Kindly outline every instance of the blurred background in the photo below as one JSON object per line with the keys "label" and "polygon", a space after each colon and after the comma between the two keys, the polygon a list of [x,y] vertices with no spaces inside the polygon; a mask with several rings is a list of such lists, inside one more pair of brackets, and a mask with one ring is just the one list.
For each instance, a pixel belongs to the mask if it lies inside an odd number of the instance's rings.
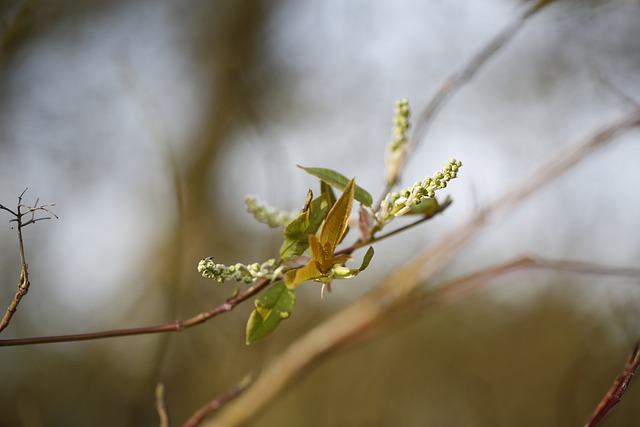
{"label": "blurred background", "polygon": [[[213,256],[221,263],[262,261],[278,254],[280,232],[267,229],[244,213],[244,195],[254,193],[274,206],[289,209],[301,206],[308,188],[318,184],[294,165],[328,167],[354,177],[375,196],[383,188],[384,150],[390,138],[394,100],[408,98],[417,116],[444,79],[528,6],[515,0],[469,1],[296,1],[17,0],[0,3],[0,203],[12,208],[26,186],[25,203],[53,202],[59,218],[29,226],[24,232],[32,286],[2,338],[65,334],[165,323],[191,316],[219,304],[235,290],[235,283],[218,284],[200,277],[195,268],[202,257]],[[372,288],[394,268],[504,192],[534,165],[629,108],[618,91],[640,100],[640,2],[633,0],[564,0],[547,7],[445,107],[403,173],[407,185],[434,172],[453,156],[465,163],[458,179],[446,190],[455,203],[442,217],[378,245],[371,268],[355,279],[334,284],[333,293],[321,301],[319,284],[301,285],[293,315],[271,337],[247,347],[244,343],[244,325],[252,306],[250,302],[221,317],[182,333],[0,349],[0,426],[158,426],[153,388],[164,381],[171,423],[178,425],[207,401],[236,385],[247,372],[257,372],[297,337]],[[639,280],[589,277],[555,273],[523,272],[497,279],[490,289],[455,305],[430,310],[415,321],[380,338],[326,359],[279,398],[252,426],[539,426],[583,426],[619,371],[640,332]],[[488,228],[433,280],[435,284],[524,254],[635,267],[640,253],[640,203],[637,187],[638,132],[620,138],[583,162],[500,223]],[[0,212],[0,301],[3,312],[13,297],[20,270],[17,241],[6,212]],[[603,425],[628,426],[640,421],[640,386],[633,384]]]}

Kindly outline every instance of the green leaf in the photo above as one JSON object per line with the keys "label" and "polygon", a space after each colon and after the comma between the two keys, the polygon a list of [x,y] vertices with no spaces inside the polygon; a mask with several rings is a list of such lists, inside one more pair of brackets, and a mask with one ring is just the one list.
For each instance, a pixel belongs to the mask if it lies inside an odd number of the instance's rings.
{"label": "green leaf", "polygon": [[277,282],[262,294],[255,302],[256,309],[251,314],[248,320],[246,330],[246,341],[247,345],[255,341],[267,336],[275,330],[282,320],[287,319],[290,315],[295,302],[295,294],[291,289],[287,288],[283,282]]}
{"label": "green leaf", "polygon": [[359,271],[361,271],[365,270],[368,266],[374,254],[374,250],[372,246],[370,246],[365,254],[361,265],[359,269]]}
{"label": "green leaf", "polygon": [[[343,192],[350,180],[338,172],[326,168],[310,167],[304,167],[299,165],[297,166],[310,174],[318,178],[337,189]],[[355,191],[355,199],[365,206],[369,207],[372,205],[373,201],[371,194],[359,186],[356,186]]]}
{"label": "green leaf", "polygon": [[337,199],[333,190],[331,186],[324,181],[320,179],[320,186],[321,194],[325,194],[330,203],[330,207],[334,205]]}
{"label": "green leaf", "polygon": [[312,200],[308,205],[308,209],[297,217],[286,226],[284,232],[284,238],[280,250],[280,257],[283,259],[302,254],[309,246],[308,236],[316,233],[329,211],[329,203],[325,194],[321,194],[318,198]]}

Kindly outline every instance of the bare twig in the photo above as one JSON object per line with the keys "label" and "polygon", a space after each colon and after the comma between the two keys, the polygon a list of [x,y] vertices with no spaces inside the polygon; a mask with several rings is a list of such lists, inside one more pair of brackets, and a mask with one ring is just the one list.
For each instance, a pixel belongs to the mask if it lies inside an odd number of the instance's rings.
{"label": "bare twig", "polygon": [[156,397],[156,409],[158,413],[160,420],[159,427],[169,427],[169,420],[165,403],[164,398],[164,383],[158,383],[156,387],[155,393]]}
{"label": "bare twig", "polygon": [[141,327],[119,329],[88,333],[13,339],[0,340],[0,347],[5,346],[15,346],[35,344],[68,342],[100,339],[107,338],[159,333],[174,332],[180,332],[191,327],[201,324],[219,315],[232,310],[236,306],[259,292],[270,284],[270,280],[261,280],[234,297],[228,299],[223,303],[215,307],[208,311],[200,313],[187,319],[160,325]]}
{"label": "bare twig", "polygon": [[487,224],[511,210],[533,193],[550,183],[585,157],[597,147],[611,140],[615,136],[640,126],[640,111],[634,111],[602,128],[581,144],[565,151],[563,155],[554,157],[512,190],[484,209],[480,210],[464,225],[448,234],[438,242],[420,253],[388,277],[373,291],[308,332],[292,344],[264,370],[252,387],[236,400],[223,408],[207,426],[229,427],[242,425],[251,419],[293,382],[296,377],[309,368],[321,357],[349,342],[370,328],[413,293],[419,284],[443,266]]}
{"label": "bare twig", "polygon": [[[4,330],[9,324],[18,307],[21,300],[28,292],[30,285],[28,266],[26,259],[22,232],[23,228],[38,221],[50,219],[53,217],[57,218],[56,214],[52,211],[54,204],[49,204],[39,205],[39,199],[36,199],[35,206],[28,206],[22,203],[23,197],[28,189],[26,189],[18,196],[18,202],[16,212],[0,204],[0,209],[9,212],[14,218],[9,222],[15,222],[17,231],[21,269],[20,277],[16,293],[13,299],[0,322],[0,332]],[[37,217],[35,215],[41,211],[45,212],[52,216]]]}
{"label": "bare twig", "polygon": [[640,344],[640,339],[635,345],[627,361],[623,370],[614,382],[612,386],[599,404],[591,418],[585,427],[595,427],[615,405],[619,403],[623,395],[627,389],[640,363],[640,352],[639,348]]}
{"label": "bare twig", "polygon": [[239,396],[253,381],[253,374],[249,374],[236,386],[226,392],[222,395],[212,400],[195,412],[181,427],[197,427],[205,418],[218,410],[227,403]]}

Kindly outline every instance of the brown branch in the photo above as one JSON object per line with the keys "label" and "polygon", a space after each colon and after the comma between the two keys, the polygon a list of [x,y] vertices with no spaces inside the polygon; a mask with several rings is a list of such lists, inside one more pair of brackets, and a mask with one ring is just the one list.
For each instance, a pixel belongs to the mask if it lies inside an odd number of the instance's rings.
{"label": "brown branch", "polygon": [[640,111],[636,111],[611,123],[595,133],[580,145],[570,148],[560,156],[555,156],[512,190],[484,209],[480,210],[464,225],[448,234],[437,243],[421,252],[389,276],[373,291],[309,331],[291,345],[265,369],[255,383],[244,394],[221,410],[208,426],[225,427],[239,426],[247,422],[263,409],[299,376],[323,356],[351,341],[374,325],[397,305],[403,303],[422,282],[443,266],[487,224],[510,211],[534,192],[544,187],[584,158],[596,148],[620,134],[640,125]]}
{"label": "brown branch", "polygon": [[640,353],[639,349],[640,343],[640,339],[635,345],[631,353],[623,370],[614,382],[612,386],[599,404],[588,423],[584,427],[595,427],[615,405],[619,403],[623,395],[627,389],[640,363]]}
{"label": "brown branch", "polygon": [[160,333],[173,332],[180,332],[191,327],[201,324],[219,315],[232,310],[236,306],[259,292],[270,284],[270,280],[261,280],[236,296],[228,299],[223,303],[215,307],[208,311],[200,313],[187,319],[160,325],[141,327],[119,329],[88,333],[37,337],[0,340],[0,347],[5,346],[15,346],[36,344],[81,341],[108,338]]}
{"label": "brown branch", "polygon": [[243,379],[239,384],[219,397],[212,400],[196,411],[181,427],[197,427],[205,418],[218,410],[226,404],[237,397],[245,390],[249,387],[253,380],[253,374],[250,374]]}
{"label": "brown branch", "polygon": [[[39,199],[37,199],[33,207],[22,204],[23,197],[28,189],[27,187],[18,197],[17,211],[14,211],[0,204],[0,209],[7,211],[14,217],[10,222],[16,222],[17,235],[19,247],[19,252],[21,267],[20,277],[16,293],[12,301],[8,307],[0,323],[0,332],[2,332],[9,324],[13,316],[17,310],[19,304],[23,297],[28,293],[30,285],[28,266],[26,260],[22,230],[25,227],[38,221],[49,219],[52,217],[58,218],[51,209],[55,205],[51,204],[39,205]],[[36,214],[41,211],[46,212],[52,216],[40,217],[36,217]],[[25,216],[30,219],[24,221]]]}

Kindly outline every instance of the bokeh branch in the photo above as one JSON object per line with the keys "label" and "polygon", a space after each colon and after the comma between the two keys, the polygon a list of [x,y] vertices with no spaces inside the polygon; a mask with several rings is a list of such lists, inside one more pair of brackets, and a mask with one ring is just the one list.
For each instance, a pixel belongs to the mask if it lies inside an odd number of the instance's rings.
{"label": "bokeh branch", "polygon": [[424,250],[384,280],[376,289],[348,307],[314,328],[293,343],[263,371],[254,384],[244,394],[221,410],[216,418],[204,425],[211,427],[229,427],[242,425],[250,420],[288,387],[302,373],[307,370],[322,357],[348,343],[374,326],[398,305],[403,303],[421,283],[441,268],[485,226],[513,209],[536,191],[546,186],[587,156],[596,148],[610,141],[616,136],[640,126],[640,111],[635,111],[601,128],[580,144],[557,154],[510,191],[493,203],[477,212],[467,223],[447,234],[439,242]]}
{"label": "bokeh branch", "polygon": [[210,401],[199,409],[181,426],[184,427],[194,427],[199,426],[206,417],[216,412],[226,404],[239,396],[249,387],[253,380],[253,375],[251,374],[243,379],[240,383],[220,396]]}
{"label": "bokeh branch", "polygon": [[400,321],[408,321],[433,306],[439,306],[456,303],[488,287],[493,279],[521,270],[544,270],[580,274],[619,277],[640,278],[640,268],[616,267],[583,262],[563,260],[556,260],[532,256],[522,256],[510,261],[486,268],[447,282],[441,285],[425,291],[397,305],[390,314],[394,320],[390,322],[386,318],[381,320],[379,330],[386,330],[392,328],[397,323],[396,318]]}
{"label": "bokeh branch", "polygon": [[[6,311],[0,323],[0,332],[2,332],[9,324],[18,307],[19,303],[29,290],[30,284],[28,265],[26,259],[23,236],[22,232],[24,227],[40,221],[58,217],[52,211],[54,204],[48,204],[40,205],[37,198],[33,207],[23,204],[23,199],[24,195],[28,189],[25,189],[19,196],[16,210],[15,211],[0,204],[0,210],[4,210],[10,213],[14,218],[9,222],[15,222],[19,247],[19,252],[21,267],[20,277],[15,296]],[[38,216],[36,215],[43,212],[49,216]]]}

